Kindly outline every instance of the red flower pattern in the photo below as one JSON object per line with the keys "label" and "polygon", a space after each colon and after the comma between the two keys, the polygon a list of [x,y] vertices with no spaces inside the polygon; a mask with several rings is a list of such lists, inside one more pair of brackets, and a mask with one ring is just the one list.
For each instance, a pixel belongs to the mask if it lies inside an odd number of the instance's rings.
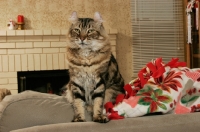
{"label": "red flower pattern", "polygon": [[196,104],[198,105],[193,105],[191,108],[191,113],[194,112],[200,112],[200,104]]}
{"label": "red flower pattern", "polygon": [[154,85],[158,86],[157,87],[170,93],[171,88],[172,89],[176,91],[178,91],[178,88],[182,88],[182,87],[181,83],[177,80],[175,79],[183,79],[181,78],[182,72],[179,72],[175,73],[175,71],[170,71],[164,79],[164,76],[163,75],[158,78],[154,78],[154,81],[150,81],[147,83]]}

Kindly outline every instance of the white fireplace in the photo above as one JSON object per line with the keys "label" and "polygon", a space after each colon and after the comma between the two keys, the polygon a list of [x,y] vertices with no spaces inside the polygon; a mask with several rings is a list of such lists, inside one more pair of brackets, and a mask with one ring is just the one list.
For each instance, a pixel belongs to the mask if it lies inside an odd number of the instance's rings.
{"label": "white fireplace", "polygon": [[[18,94],[17,71],[31,71],[52,70],[59,70],[68,69],[68,66],[65,60],[66,44],[66,36],[67,30],[0,30],[0,88],[6,88],[11,90],[12,94]],[[116,56],[116,52],[115,45],[116,47],[117,29],[111,29],[107,31],[110,37],[113,55]]]}

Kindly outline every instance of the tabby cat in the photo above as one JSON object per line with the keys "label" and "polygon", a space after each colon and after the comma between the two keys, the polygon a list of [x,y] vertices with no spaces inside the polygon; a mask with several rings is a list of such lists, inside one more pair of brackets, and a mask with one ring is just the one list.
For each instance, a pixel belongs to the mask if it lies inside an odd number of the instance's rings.
{"label": "tabby cat", "polygon": [[77,13],[74,11],[69,19],[72,24],[70,28],[67,36],[68,40],[67,46],[66,57],[68,61],[69,66],[70,80],[67,86],[66,95],[67,99],[73,104],[74,112],[75,113],[73,121],[76,122],[80,122],[85,121],[85,109],[90,108],[92,112],[92,117],[94,122],[98,122],[105,123],[109,121],[106,115],[103,114],[103,105],[107,102],[114,101],[117,95],[124,92],[123,85],[124,87],[124,81],[118,69],[117,62],[112,54],[109,40],[105,30],[102,24],[103,21],[101,16],[97,11],[94,15],[94,19],[90,18],[78,18]]}

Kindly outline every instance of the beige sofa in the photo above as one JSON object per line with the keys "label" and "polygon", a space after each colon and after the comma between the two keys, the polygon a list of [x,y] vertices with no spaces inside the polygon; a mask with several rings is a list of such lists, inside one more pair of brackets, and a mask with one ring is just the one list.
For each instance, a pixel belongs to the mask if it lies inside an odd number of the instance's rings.
{"label": "beige sofa", "polygon": [[112,120],[105,124],[103,124],[92,122],[90,117],[86,112],[88,122],[73,123],[71,121],[73,117],[73,111],[71,106],[64,97],[60,96],[30,91],[26,91],[19,94],[6,96],[0,104],[0,132],[62,132],[101,132],[99,131],[108,132],[171,132],[196,132],[200,131],[200,113],[183,114],[181,115],[170,114],[162,115],[146,116],[134,118],[129,118],[118,120]]}

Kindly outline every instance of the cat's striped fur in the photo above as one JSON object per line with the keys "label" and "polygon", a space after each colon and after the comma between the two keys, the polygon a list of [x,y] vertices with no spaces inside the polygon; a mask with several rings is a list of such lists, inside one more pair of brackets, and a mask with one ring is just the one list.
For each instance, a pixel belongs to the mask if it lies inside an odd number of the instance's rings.
{"label": "cat's striped fur", "polygon": [[124,93],[123,84],[124,86],[124,81],[119,71],[117,63],[114,57],[111,52],[110,43],[108,37],[102,24],[102,18],[98,12],[95,13],[94,19],[88,18],[78,18],[76,12],[73,12],[69,20],[72,22],[68,35],[68,39],[66,55],[68,62],[69,66],[70,80],[67,86],[66,96],[73,105],[75,114],[73,121],[78,122],[85,121],[85,106],[90,106],[93,116],[93,121],[98,122],[104,123],[109,121],[106,115],[103,115],[103,105],[107,102],[111,101],[113,102],[118,94]]}
{"label": "cat's striped fur", "polygon": [[7,89],[4,88],[0,88],[0,102],[6,97],[4,96],[11,95],[11,91]]}

